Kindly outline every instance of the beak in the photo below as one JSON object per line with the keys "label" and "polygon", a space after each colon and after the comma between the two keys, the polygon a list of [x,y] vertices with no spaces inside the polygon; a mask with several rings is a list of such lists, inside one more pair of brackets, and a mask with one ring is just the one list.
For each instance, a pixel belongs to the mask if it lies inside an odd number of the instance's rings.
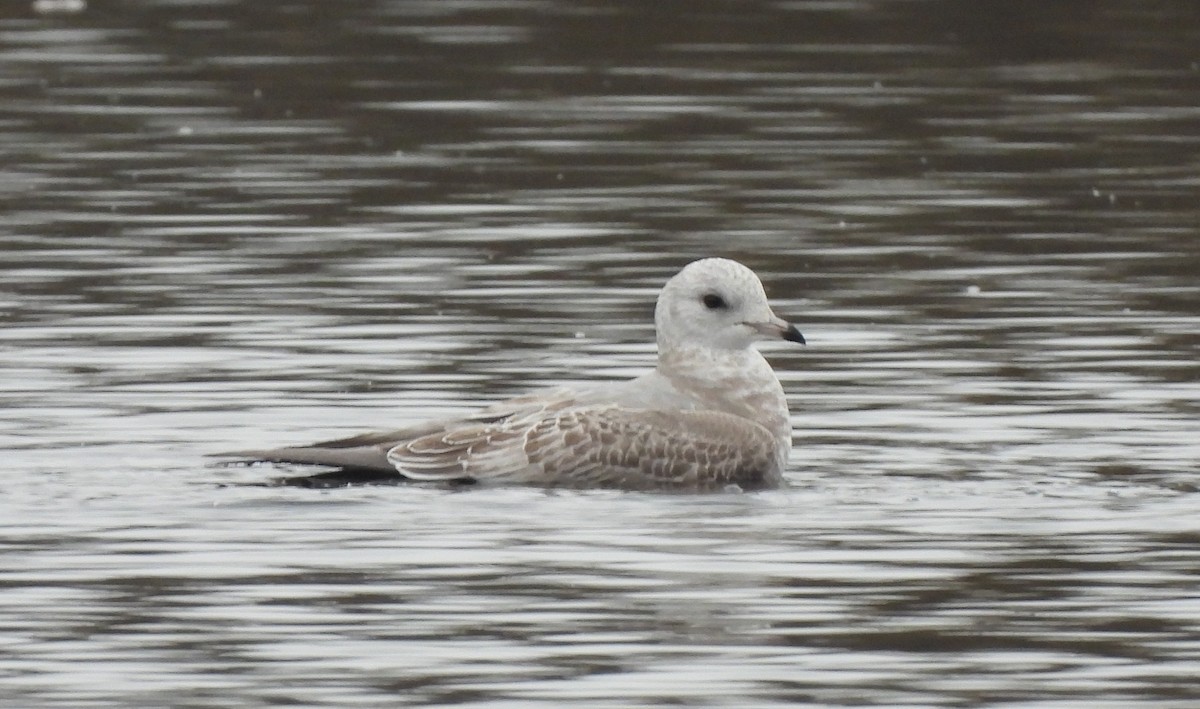
{"label": "beak", "polygon": [[801,344],[806,344],[805,338],[795,326],[777,317],[767,322],[755,323],[746,322],[745,324],[763,335]]}

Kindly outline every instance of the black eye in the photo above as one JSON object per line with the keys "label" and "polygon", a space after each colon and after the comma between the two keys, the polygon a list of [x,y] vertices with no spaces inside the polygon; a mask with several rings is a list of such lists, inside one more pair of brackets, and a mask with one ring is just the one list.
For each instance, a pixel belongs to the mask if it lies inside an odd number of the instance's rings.
{"label": "black eye", "polygon": [[712,310],[723,309],[727,307],[727,303],[721,296],[714,293],[709,293],[702,296],[702,302],[707,309]]}

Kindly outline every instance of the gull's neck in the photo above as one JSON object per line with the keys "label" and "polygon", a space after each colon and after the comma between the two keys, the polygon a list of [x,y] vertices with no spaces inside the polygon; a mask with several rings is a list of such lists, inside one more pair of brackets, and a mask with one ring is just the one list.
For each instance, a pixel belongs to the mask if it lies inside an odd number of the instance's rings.
{"label": "gull's neck", "polygon": [[702,406],[743,417],[760,424],[770,430],[785,451],[791,447],[791,428],[788,407],[782,386],[769,364],[757,350],[748,348],[734,350],[703,347],[673,347],[660,350],[657,368],[660,374],[670,380],[676,388],[696,399]]}

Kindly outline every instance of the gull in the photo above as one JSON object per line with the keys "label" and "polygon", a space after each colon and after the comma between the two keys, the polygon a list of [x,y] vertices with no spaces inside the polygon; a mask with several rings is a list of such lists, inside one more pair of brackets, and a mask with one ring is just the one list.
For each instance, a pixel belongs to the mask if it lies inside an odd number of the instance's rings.
{"label": "gull", "polygon": [[338,471],[282,480],[286,483],[325,487],[350,481],[386,479],[448,483],[525,485],[549,488],[697,492],[773,489],[781,486],[793,439],[786,396],[774,370],[753,345],[762,339],[806,343],[798,328],[773,313],[758,275],[738,261],[710,257],[688,264],[665,284],[655,306],[657,364],[654,370],[630,380],[577,388],[549,388],[503,401],[466,416],[301,446],[220,454],[247,462],[276,462],[336,467]]}

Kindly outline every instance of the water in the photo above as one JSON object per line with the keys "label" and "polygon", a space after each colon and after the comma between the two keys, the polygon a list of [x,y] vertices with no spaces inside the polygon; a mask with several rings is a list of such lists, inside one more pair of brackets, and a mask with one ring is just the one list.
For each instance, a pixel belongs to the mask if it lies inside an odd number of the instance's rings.
{"label": "water", "polygon": [[[1196,476],[1200,450],[1200,179],[1200,14],[1188,3],[865,2],[693,3],[444,2],[280,3],[128,1],[55,14],[14,3],[0,11],[0,441],[6,463],[0,505],[0,694],[10,706],[964,706],[1193,707],[1200,698],[1200,535]],[[308,441],[450,414],[543,384],[633,376],[653,361],[651,310],[658,286],[685,262],[703,254],[737,257],[761,273],[778,312],[799,323],[810,347],[768,349],[790,396],[798,439],[786,492],[708,497],[375,487],[323,491],[254,487],[279,469],[210,467],[203,455],[220,450]]]}

